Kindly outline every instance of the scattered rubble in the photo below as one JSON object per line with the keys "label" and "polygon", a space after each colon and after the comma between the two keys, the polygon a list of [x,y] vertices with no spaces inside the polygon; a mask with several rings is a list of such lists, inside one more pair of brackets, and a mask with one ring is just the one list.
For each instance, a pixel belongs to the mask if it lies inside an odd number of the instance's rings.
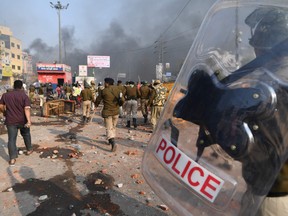
{"label": "scattered rubble", "polygon": [[38,198],[39,201],[43,201],[49,198],[48,197],[47,195],[43,195]]}
{"label": "scattered rubble", "polygon": [[144,182],[144,180],[139,180],[139,179],[134,182],[137,184],[143,184]]}
{"label": "scattered rubble", "polygon": [[169,210],[168,206],[167,206],[163,204],[161,205],[156,206],[158,207],[164,211],[168,211]]}
{"label": "scattered rubble", "polygon": [[141,195],[146,195],[146,192],[142,191],[137,192]]}
{"label": "scattered rubble", "polygon": [[140,174],[135,174],[131,175],[131,178],[136,179],[140,177]]}
{"label": "scattered rubble", "polygon": [[129,150],[123,153],[126,154],[130,156],[133,155],[138,155],[138,151],[136,150]]}
{"label": "scattered rubble", "polygon": [[118,188],[122,188],[123,187],[123,183],[121,183],[117,184],[117,186]]}
{"label": "scattered rubble", "polygon": [[[7,186],[11,187],[9,196],[0,196],[0,213],[4,205],[2,201],[6,199],[19,211],[17,206],[24,198],[22,194],[30,193],[33,199],[30,203],[34,210],[31,215],[83,215],[86,209],[92,216],[95,212],[100,215],[135,215],[144,216],[148,215],[167,216],[175,216],[172,211],[167,211],[164,205],[158,205],[161,201],[151,190],[144,180],[140,170],[143,153],[149,139],[150,135],[140,123],[138,128],[127,133],[127,128],[121,126],[121,122],[119,121],[116,140],[118,147],[116,153],[111,153],[111,148],[107,143],[105,132],[105,127],[98,125],[103,123],[102,117],[94,117],[92,122],[84,126],[77,123],[82,116],[78,115],[77,121],[66,119],[61,120],[61,116],[56,118],[42,118],[32,119],[34,126],[30,129],[33,136],[33,146],[36,153],[28,157],[19,155],[15,169],[5,178],[7,188],[5,192],[9,192]],[[24,215],[30,215],[29,210],[19,210]],[[23,175],[22,167],[31,171]],[[12,175],[14,184],[8,184]],[[14,193],[17,199],[16,201],[9,198],[11,194],[15,200]],[[35,136],[36,130],[41,136]],[[25,152],[24,143],[21,151]],[[65,170],[59,174],[58,169]],[[24,142],[19,139],[20,146]],[[3,143],[3,149],[8,148]],[[4,168],[1,174],[6,173]],[[3,157],[2,162],[7,163]],[[39,143],[41,147],[34,144]],[[58,174],[54,174],[54,169]],[[129,202],[129,207],[125,204]]]}

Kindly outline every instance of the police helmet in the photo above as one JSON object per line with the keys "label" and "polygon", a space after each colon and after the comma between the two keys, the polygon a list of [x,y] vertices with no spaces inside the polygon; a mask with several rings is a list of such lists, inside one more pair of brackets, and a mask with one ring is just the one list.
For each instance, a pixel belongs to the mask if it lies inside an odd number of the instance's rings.
{"label": "police helmet", "polygon": [[251,33],[252,37],[251,37],[249,42],[252,47],[259,49],[271,49],[272,47],[288,38],[288,10],[286,9],[274,7],[275,8],[259,8],[254,11],[246,18],[245,22],[251,29]]}

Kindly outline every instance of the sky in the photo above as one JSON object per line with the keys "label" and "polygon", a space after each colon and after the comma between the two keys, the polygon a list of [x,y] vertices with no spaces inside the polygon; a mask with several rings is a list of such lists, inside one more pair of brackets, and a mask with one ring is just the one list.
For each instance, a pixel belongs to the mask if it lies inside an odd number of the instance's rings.
{"label": "sky", "polygon": [[[61,0],[62,5],[70,4],[67,9],[61,10],[61,24],[63,52],[63,62],[71,66],[73,71],[77,71],[79,64],[87,64],[87,55],[111,55],[111,68],[98,70],[96,75],[99,80],[108,75],[114,78],[119,73],[127,73],[127,79],[155,79],[155,65],[161,60],[160,49],[161,44],[163,53],[163,62],[170,62],[172,74],[177,74],[191,45],[201,23],[207,11],[216,0],[101,0]],[[58,59],[59,54],[58,23],[58,15],[56,9],[50,7],[50,1],[44,0],[1,0],[0,25],[9,27],[13,33],[13,36],[22,41],[22,47],[33,56],[33,62],[52,62]],[[58,3],[54,0],[53,5]]]}

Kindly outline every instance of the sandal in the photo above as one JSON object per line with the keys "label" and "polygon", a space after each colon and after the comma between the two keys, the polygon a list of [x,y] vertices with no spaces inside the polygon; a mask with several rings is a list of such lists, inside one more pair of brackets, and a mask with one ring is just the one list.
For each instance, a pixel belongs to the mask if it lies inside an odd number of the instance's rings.
{"label": "sandal", "polygon": [[27,150],[26,155],[29,155],[33,153],[33,149],[28,151]]}
{"label": "sandal", "polygon": [[17,159],[11,159],[9,162],[10,167],[11,166],[15,166],[16,160]]}

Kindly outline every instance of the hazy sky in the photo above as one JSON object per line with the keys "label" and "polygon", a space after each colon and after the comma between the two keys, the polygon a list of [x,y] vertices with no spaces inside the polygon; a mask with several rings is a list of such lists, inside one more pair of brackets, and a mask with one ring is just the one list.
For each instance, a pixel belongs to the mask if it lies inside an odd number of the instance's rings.
{"label": "hazy sky", "polygon": [[[64,40],[67,63],[74,64],[77,58],[77,64],[86,64],[84,56],[88,54],[105,55],[110,55],[110,52],[118,53],[118,55],[124,56],[128,59],[126,50],[140,50],[157,59],[157,51],[153,46],[154,43],[164,31],[163,39],[166,43],[167,53],[167,60],[169,55],[173,55],[173,51],[186,54],[197,32],[199,26],[205,14],[215,0],[121,0],[62,0],[60,4],[65,5],[69,3],[68,10],[61,10],[61,23],[63,40]],[[1,0],[0,24],[9,27],[13,33],[15,37],[22,41],[23,48],[28,50],[39,61],[51,61],[57,58],[58,42],[58,17],[56,9],[51,8],[48,0]],[[137,60],[129,60],[130,68],[117,68],[118,73],[126,70],[137,70],[130,65],[144,58],[139,56]],[[125,60],[119,59],[119,64]],[[132,53],[133,58],[138,54]],[[52,1],[55,5],[58,1]]]}

